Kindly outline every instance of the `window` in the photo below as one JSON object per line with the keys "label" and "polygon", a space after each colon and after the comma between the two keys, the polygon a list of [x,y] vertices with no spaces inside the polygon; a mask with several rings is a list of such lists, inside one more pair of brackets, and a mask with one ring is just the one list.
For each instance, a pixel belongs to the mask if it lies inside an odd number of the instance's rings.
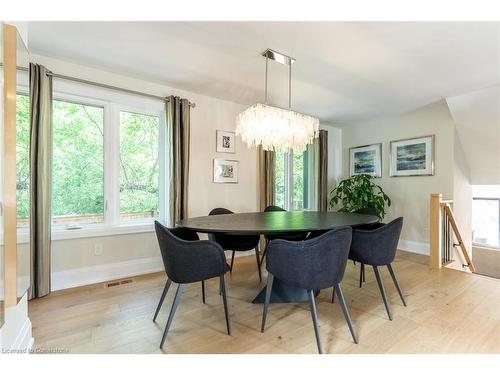
{"label": "window", "polygon": [[[152,230],[152,218],[166,219],[168,206],[168,176],[167,171],[168,151],[164,145],[165,131],[164,102],[125,94],[119,94],[85,85],[62,83],[55,80],[52,118],[52,229],[56,238],[84,237],[88,235],[102,235],[132,230],[137,231]],[[16,153],[17,175],[17,209],[18,225],[25,235],[29,222],[30,189],[29,182],[29,141],[30,137],[29,98],[24,92],[17,95],[17,144]],[[67,229],[84,229],[78,231]]]}
{"label": "window", "polygon": [[500,198],[473,198],[472,216],[473,236],[473,243],[482,244],[496,247],[500,247]]}
{"label": "window", "polygon": [[473,240],[474,243],[489,246],[500,247],[500,185],[472,185],[472,192],[473,197],[472,206],[472,218]]}
{"label": "window", "polygon": [[29,223],[30,197],[29,182],[30,132],[30,127],[29,114],[30,110],[29,105],[29,97],[24,94],[18,94],[16,100],[17,123],[16,126],[16,180],[17,202],[17,227],[27,227]]}
{"label": "window", "polygon": [[310,208],[309,203],[308,185],[309,181],[308,155],[309,151],[301,153],[294,153],[291,151],[287,153],[276,151],[275,188],[275,201],[277,205],[287,210],[302,210]]}
{"label": "window", "polygon": [[159,214],[159,151],[158,147],[159,131],[159,117],[130,112],[121,111],[120,116],[120,219],[125,221],[135,219],[157,218]]}
{"label": "window", "polygon": [[104,221],[104,108],[90,105],[58,100],[53,100],[53,150],[52,173],[52,220],[54,224],[72,225],[79,223],[99,223]]}

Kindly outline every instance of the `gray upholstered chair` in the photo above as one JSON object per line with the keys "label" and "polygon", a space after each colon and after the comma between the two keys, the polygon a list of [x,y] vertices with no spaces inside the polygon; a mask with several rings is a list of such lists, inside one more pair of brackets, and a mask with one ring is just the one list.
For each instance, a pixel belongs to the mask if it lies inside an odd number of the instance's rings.
{"label": "gray upholstered chair", "polygon": [[[381,222],[381,219],[377,210],[372,207],[364,207],[354,212],[356,213],[369,215],[378,216],[380,221],[376,223],[364,224],[354,226],[355,229],[370,230],[374,230],[386,224]],[[360,263],[360,269],[359,286],[361,289],[363,281],[365,283],[365,265],[362,263]],[[332,304],[333,300],[334,295],[332,295]],[[357,261],[353,261],[355,265]]]}
{"label": "gray upholstered chair", "polygon": [[[375,274],[380,291],[389,319],[392,320],[392,312],[387,298],[382,280],[380,276],[379,266],[387,266],[393,281],[402,301],[403,305],[406,306],[406,302],[403,295],[391,264],[394,260],[398,244],[403,223],[403,218],[400,217],[387,224],[381,225],[377,228],[368,230],[364,229],[354,228],[353,231],[351,248],[349,254],[349,258],[362,264],[372,266]],[[360,286],[361,284],[361,275],[360,277]]]}
{"label": "gray upholstered chair", "polygon": [[220,283],[223,300],[228,336],[231,332],[224,276],[229,269],[223,249],[216,242],[205,240],[199,240],[198,235],[194,232],[179,228],[170,229],[155,221],[155,228],[166,273],[168,277],[153,319],[155,321],[167,293],[172,282],[177,283],[178,285],[164,332],[161,341],[160,348],[162,348],[166,338],[176,310],[180,301],[182,290],[185,284],[203,281],[209,279],[216,277],[220,277]]}
{"label": "gray upholstered chair", "polygon": [[266,267],[268,271],[268,278],[261,331],[264,332],[267,314],[273,284],[274,276],[285,284],[307,290],[310,305],[313,324],[319,353],[323,352],[317,321],[317,316],[315,298],[315,291],[333,286],[339,298],[344,315],[355,343],[359,342],[342,292],[340,284],[344,274],[352,236],[352,229],[348,227],[342,227],[330,231],[314,239],[297,242],[279,239],[269,242]]}
{"label": "gray upholstered chair", "polygon": [[[261,283],[262,279],[260,266],[259,247],[260,235],[235,235],[220,233],[209,233],[209,239],[218,243],[223,249],[232,251],[232,254],[230,266],[230,272],[232,272],[235,254],[236,251],[244,251],[255,250],[259,279]],[[233,214],[233,212],[225,208],[216,208],[210,211],[209,215]]]}

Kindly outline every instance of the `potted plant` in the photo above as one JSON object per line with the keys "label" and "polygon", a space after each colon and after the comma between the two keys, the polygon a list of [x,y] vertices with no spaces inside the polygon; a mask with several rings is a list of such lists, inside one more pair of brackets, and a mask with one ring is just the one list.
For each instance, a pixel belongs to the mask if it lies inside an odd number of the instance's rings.
{"label": "potted plant", "polygon": [[372,181],[373,177],[365,174],[360,174],[341,181],[336,188],[331,191],[330,207],[334,207],[341,204],[340,212],[346,212],[353,213],[363,209],[372,208],[382,220],[386,213],[385,208],[391,205],[391,201],[380,186],[376,184]]}

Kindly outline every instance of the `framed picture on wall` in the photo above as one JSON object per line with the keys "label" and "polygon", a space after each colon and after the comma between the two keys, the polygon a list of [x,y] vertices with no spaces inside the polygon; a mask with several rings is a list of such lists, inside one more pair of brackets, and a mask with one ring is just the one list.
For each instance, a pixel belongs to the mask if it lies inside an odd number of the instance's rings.
{"label": "framed picture on wall", "polygon": [[434,175],[434,151],[435,135],[429,135],[420,137],[408,139],[396,140],[390,142],[390,176],[398,177],[405,176],[430,176]]}
{"label": "framed picture on wall", "polygon": [[354,147],[349,148],[350,159],[350,176],[365,174],[375,177],[382,177],[382,146],[381,142],[376,144]]}
{"label": "framed picture on wall", "polygon": [[234,160],[214,159],[214,168],[213,172],[214,176],[214,183],[238,183],[238,161]]}
{"label": "framed picture on wall", "polygon": [[235,153],[235,133],[233,132],[225,131],[221,130],[217,130],[216,133],[216,151],[218,152],[229,153]]}

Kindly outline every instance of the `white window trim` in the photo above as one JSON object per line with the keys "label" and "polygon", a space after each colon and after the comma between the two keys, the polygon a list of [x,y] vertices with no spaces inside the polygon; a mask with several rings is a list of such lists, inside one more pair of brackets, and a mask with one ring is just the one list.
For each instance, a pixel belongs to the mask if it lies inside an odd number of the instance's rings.
{"label": "white window trim", "polygon": [[[152,104],[145,105],[146,109],[142,108],[140,104],[123,104],[112,100],[113,94],[108,94],[95,90],[99,95],[92,97],[70,93],[65,90],[58,92],[54,91],[52,99],[84,105],[102,107],[104,111],[104,177],[104,218],[102,223],[89,224],[81,223],[77,229],[71,229],[63,225],[52,225],[51,237],[53,241],[129,234],[154,232],[153,220],[149,219],[141,220],[121,221],[119,209],[119,164],[120,140],[119,136],[120,126],[120,111],[130,112],[159,117],[159,181],[160,195],[159,220],[165,220],[168,216],[167,212],[168,206],[168,192],[165,185],[168,185],[166,179],[168,156],[168,150],[160,145],[166,145],[166,122],[164,105],[160,111],[151,110]],[[17,240],[18,244],[29,243],[29,226],[17,229]],[[20,86],[17,93],[29,95],[28,87]],[[78,92],[78,86],[75,85],[73,92]],[[0,244],[3,244],[3,238],[0,238]],[[138,98],[138,102],[144,98]]]}

